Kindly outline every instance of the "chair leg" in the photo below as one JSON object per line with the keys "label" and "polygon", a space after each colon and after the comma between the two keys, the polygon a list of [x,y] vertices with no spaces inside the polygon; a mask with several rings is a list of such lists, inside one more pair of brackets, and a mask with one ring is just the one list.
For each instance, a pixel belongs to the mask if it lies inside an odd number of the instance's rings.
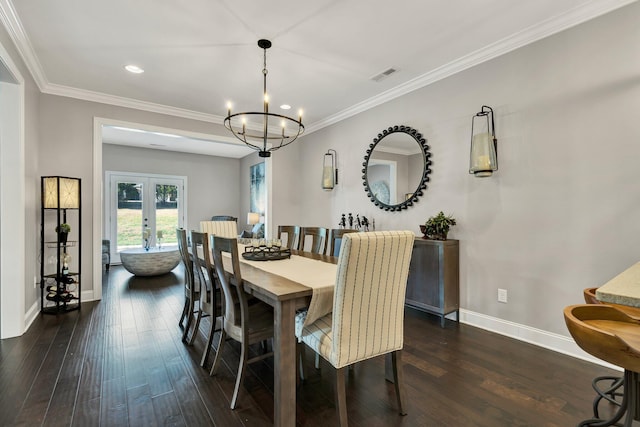
{"label": "chair leg", "polygon": [[181,329],[182,328],[184,327],[183,322],[187,314],[189,306],[189,299],[187,298],[185,298],[185,302],[183,308],[183,309],[178,325]]}
{"label": "chair leg", "polygon": [[298,369],[296,370],[297,374],[297,383],[306,379],[304,368],[305,358],[305,343],[296,343],[296,360],[298,365]]}
{"label": "chair leg", "polygon": [[182,338],[182,341],[186,343],[189,330],[193,319],[194,303],[191,299],[189,299],[189,303],[186,316],[187,316],[187,321],[184,330]]}
{"label": "chair leg", "polygon": [[216,375],[217,368],[220,360],[221,359],[221,355],[224,343],[226,339],[226,333],[223,326],[220,335],[220,337],[215,357],[210,371],[210,375],[212,376]]}
{"label": "chair leg", "polygon": [[200,323],[203,316],[203,312],[201,308],[202,307],[200,307],[197,313],[196,320],[193,331],[191,337],[188,342],[188,345],[192,345],[194,341],[196,336],[198,335]]}
{"label": "chair leg", "polygon": [[241,385],[242,385],[247,363],[248,344],[244,341],[241,345],[241,355],[237,375],[234,391],[230,406],[232,410],[236,408],[239,393]]}
{"label": "chair leg", "polygon": [[404,394],[404,381],[403,366],[401,354],[401,349],[396,351],[392,352],[392,365],[394,381],[399,412],[402,415],[406,415],[406,411],[403,402],[405,401]]}
{"label": "chair leg", "polygon": [[208,338],[203,354],[201,361],[201,367],[205,366],[210,353],[213,342],[214,336],[216,329],[216,320],[217,320],[214,316],[210,316],[211,326],[209,331]]}
{"label": "chair leg", "polygon": [[342,368],[336,369],[335,394],[335,403],[338,414],[339,424],[340,427],[347,427],[348,423],[347,419],[346,396],[346,378],[347,366]]}

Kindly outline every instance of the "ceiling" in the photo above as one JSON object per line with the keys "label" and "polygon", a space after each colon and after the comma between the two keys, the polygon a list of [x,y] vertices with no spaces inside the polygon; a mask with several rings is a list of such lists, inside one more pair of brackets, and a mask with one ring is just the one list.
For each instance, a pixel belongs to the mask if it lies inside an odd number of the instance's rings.
{"label": "ceiling", "polygon": [[[295,115],[302,108],[307,132],[311,132],[482,62],[635,1],[631,0],[477,0],[464,2],[440,0],[318,0],[311,2],[276,0],[191,0],[187,1],[129,0],[0,0],[0,16],[42,92],[113,104],[222,124],[227,102],[231,101],[235,112],[261,110],[262,94],[262,50],[257,47],[257,39],[268,38],[274,44],[267,54],[268,83],[271,111],[284,114],[277,106],[287,103],[293,107],[289,114]],[[141,74],[131,74],[123,69],[127,64],[134,64],[146,70]],[[398,71],[382,79],[372,78],[391,68]],[[184,144],[174,138],[173,145]]]}

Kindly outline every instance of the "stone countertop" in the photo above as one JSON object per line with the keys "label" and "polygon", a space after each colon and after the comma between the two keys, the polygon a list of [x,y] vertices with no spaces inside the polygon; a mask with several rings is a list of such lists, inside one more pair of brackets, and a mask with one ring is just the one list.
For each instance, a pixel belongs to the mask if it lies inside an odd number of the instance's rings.
{"label": "stone countertop", "polygon": [[640,262],[633,265],[600,287],[596,291],[596,298],[601,301],[607,303],[611,303],[635,307],[640,307]]}

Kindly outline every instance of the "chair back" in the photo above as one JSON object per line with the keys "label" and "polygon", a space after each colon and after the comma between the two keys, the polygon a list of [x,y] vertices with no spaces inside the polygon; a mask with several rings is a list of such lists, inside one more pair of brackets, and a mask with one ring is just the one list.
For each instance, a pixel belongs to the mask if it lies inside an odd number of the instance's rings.
{"label": "chair back", "polygon": [[[248,336],[248,306],[247,297],[243,287],[243,283],[241,275],[238,251],[237,238],[232,239],[213,235],[211,238],[213,262],[218,279],[224,295],[224,300],[225,308],[223,316],[224,320],[224,329],[231,337],[238,341],[242,341],[244,337]],[[230,279],[231,275],[225,270],[223,262],[223,252],[229,253],[231,263],[234,280],[234,285],[232,285]]]}
{"label": "chair back", "polygon": [[227,215],[214,215],[216,216],[212,216],[211,219],[213,221],[232,221],[237,222],[237,217],[235,217]]}
{"label": "chair back", "polygon": [[358,230],[354,229],[330,229],[330,240],[329,251],[326,255],[335,256],[339,256],[342,238],[344,234],[358,232]]}
{"label": "chair back", "polygon": [[196,301],[196,294],[193,264],[188,249],[187,231],[181,228],[177,228],[176,231],[179,250],[185,273],[185,295],[193,301]]}
{"label": "chair back", "polygon": [[309,252],[317,254],[325,254],[327,245],[328,229],[321,227],[302,227],[300,234],[300,240],[298,249],[304,252],[305,248],[305,242],[308,240],[307,237],[312,237],[312,243]]}
{"label": "chair back", "polygon": [[379,355],[402,349],[403,345],[405,292],[415,235],[412,231],[379,231],[344,234],[337,268],[332,317],[333,346],[331,363],[338,368]]}
{"label": "chair back", "polygon": [[288,226],[280,225],[278,227],[277,238],[282,240],[282,235],[286,234],[287,239],[286,246],[289,249],[298,249],[298,243],[300,236],[300,226]]}
{"label": "chair back", "polygon": [[234,221],[200,221],[200,231],[208,233],[210,236],[214,235],[227,238],[237,238],[238,234],[237,229],[237,223]]}
{"label": "chair back", "polygon": [[[198,277],[201,289],[201,300],[206,304],[215,304],[215,294],[216,284],[214,268],[210,258],[208,233],[203,233],[191,231],[191,252],[195,269],[194,276]],[[203,291],[202,284],[204,284],[206,291]],[[201,253],[202,258],[199,257]]]}

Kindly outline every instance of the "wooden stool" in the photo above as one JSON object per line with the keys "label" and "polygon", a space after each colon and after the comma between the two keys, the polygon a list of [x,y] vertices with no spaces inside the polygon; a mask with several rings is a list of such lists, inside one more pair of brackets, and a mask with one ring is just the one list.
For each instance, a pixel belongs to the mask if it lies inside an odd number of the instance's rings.
{"label": "wooden stool", "polygon": [[602,304],[571,305],[564,309],[564,317],[568,329],[577,344],[586,352],[600,359],[624,368],[624,387],[623,398],[619,408],[610,420],[603,420],[599,418],[593,418],[581,422],[579,426],[605,427],[615,425],[626,414],[624,427],[631,427],[634,419],[640,420],[640,392],[639,388],[640,356],[640,322],[614,307]]}

